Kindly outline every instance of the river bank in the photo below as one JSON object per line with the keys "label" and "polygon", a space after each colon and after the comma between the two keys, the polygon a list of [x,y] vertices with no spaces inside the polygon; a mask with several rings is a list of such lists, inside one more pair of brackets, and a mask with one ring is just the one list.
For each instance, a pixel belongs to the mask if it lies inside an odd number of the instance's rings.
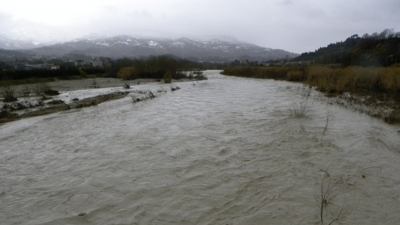
{"label": "river bank", "polygon": [[[158,89],[150,88],[146,88],[146,84],[159,84],[159,82],[153,79],[143,79],[132,81],[121,81],[120,79],[108,78],[95,78],[97,79],[78,80],[60,81],[37,84],[28,84],[13,86],[11,87],[15,94],[16,100],[11,102],[0,101],[0,124],[26,118],[54,113],[74,109],[98,105],[104,102],[123,98],[129,96],[134,103],[154,98],[169,91],[174,91],[178,89],[177,84],[159,85]],[[45,94],[46,91],[55,94],[49,95]],[[28,93],[23,91],[28,89]]]}
{"label": "river bank", "polygon": [[377,68],[355,67],[339,68],[327,66],[274,66],[269,67],[238,67],[228,68],[223,71],[223,75],[266,79],[283,80],[295,82],[300,82],[313,87],[331,97],[333,101],[341,105],[383,120],[388,123],[400,123],[400,67],[394,67]]}

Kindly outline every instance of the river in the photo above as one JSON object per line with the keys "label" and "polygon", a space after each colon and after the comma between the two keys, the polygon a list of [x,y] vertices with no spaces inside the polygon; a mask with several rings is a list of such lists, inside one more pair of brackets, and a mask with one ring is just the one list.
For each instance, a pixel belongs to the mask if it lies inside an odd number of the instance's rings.
{"label": "river", "polygon": [[[218,71],[207,71],[208,81],[179,83],[181,90],[167,93],[154,99],[132,105],[129,97],[92,107],[17,121],[0,126],[0,225],[79,224],[107,225],[154,224],[248,225],[267,224],[320,224],[321,183],[328,197],[323,216],[326,224],[336,219],[345,224],[400,225],[400,128],[334,104],[328,104],[328,99],[314,91],[307,100],[301,84],[279,81],[250,79],[221,76]],[[307,110],[305,118],[291,115],[298,104],[307,101]]]}

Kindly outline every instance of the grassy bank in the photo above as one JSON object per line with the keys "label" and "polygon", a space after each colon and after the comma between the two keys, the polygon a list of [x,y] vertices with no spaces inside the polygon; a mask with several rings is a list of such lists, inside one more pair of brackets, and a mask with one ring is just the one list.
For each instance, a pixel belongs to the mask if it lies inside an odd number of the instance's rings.
{"label": "grassy bank", "polygon": [[400,67],[396,66],[388,67],[362,67],[356,66],[344,67],[340,67],[316,65],[310,66],[281,66],[259,67],[236,67],[226,68],[222,73],[226,75],[245,77],[270,79],[300,82],[315,87],[320,91],[324,92],[330,95],[339,95],[348,92],[358,96],[368,96],[369,102],[361,102],[373,107],[381,105],[382,100],[388,106],[392,108],[393,112],[389,115],[385,115],[379,116],[391,123],[400,123]]}
{"label": "grassy bank", "polygon": [[238,67],[226,68],[222,74],[228,75],[244,77],[261,78],[302,82],[313,86],[322,91],[330,93],[337,93],[339,94],[345,92],[360,93],[383,94],[389,94],[395,96],[400,96],[400,67],[358,67],[356,66],[341,68],[325,66],[276,66],[272,67]]}

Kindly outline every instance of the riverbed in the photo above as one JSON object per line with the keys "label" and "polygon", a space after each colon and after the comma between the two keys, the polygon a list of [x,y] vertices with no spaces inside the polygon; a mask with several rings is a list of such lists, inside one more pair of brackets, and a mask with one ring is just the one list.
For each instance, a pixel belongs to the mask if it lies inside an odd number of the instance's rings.
{"label": "riverbed", "polygon": [[[140,224],[200,224],[204,225],[293,224],[321,224],[321,184],[328,197],[322,216],[326,224],[336,219],[343,224],[384,225],[400,224],[400,126],[395,126],[328,102],[323,95],[313,90],[308,98],[301,84],[279,81],[251,79],[223,76],[217,71],[207,71],[208,80],[197,82],[182,82],[179,91],[169,92],[157,98],[135,104],[128,97],[87,108],[73,110],[11,122],[0,126],[0,224],[10,225],[69,224],[117,225]],[[293,111],[306,104],[304,115],[294,115]],[[145,84],[156,89],[158,84]]]}

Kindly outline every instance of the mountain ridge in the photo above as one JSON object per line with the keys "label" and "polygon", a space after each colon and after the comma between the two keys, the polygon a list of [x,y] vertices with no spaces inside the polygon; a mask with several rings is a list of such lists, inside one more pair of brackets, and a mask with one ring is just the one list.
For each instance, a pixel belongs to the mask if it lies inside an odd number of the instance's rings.
{"label": "mountain ridge", "polygon": [[218,39],[214,39],[202,41],[184,37],[175,39],[161,38],[139,38],[126,35],[120,35],[106,38],[81,39],[30,49],[22,50],[22,52],[47,57],[61,57],[71,55],[81,55],[97,57],[122,58],[126,57],[133,58],[137,58],[162,55],[173,55],[177,57],[196,61],[215,62],[227,62],[235,60],[264,61],[286,58],[292,58],[298,55],[284,50],[267,48],[244,42],[238,41],[223,41]]}

